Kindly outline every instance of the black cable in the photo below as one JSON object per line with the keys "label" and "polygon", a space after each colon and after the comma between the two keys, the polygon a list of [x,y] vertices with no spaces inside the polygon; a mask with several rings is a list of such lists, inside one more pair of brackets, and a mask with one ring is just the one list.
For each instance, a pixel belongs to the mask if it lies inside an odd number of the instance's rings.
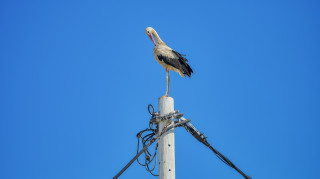
{"label": "black cable", "polygon": [[152,169],[149,168],[149,166],[150,165],[146,165],[146,170],[151,174],[154,176],[160,176],[156,174],[155,175],[152,171],[156,168],[157,163],[157,159],[156,154],[157,156],[158,143],[157,143],[155,151],[155,153],[152,159],[151,159],[149,164],[151,163],[154,158],[155,162],[154,165]]}
{"label": "black cable", "polygon": [[250,177],[244,173],[238,168],[226,157],[214,148],[209,144],[209,147],[218,157],[219,158],[225,163],[236,170],[238,172],[245,178],[247,179],[251,179],[251,177]]}
{"label": "black cable", "polygon": [[[186,123],[191,121],[192,120],[187,120],[185,121],[179,121],[178,123],[174,123],[173,125],[165,127],[162,131],[161,134],[155,137],[153,137],[147,145],[144,145],[143,150],[142,148],[133,159],[112,179],[117,179],[135,160],[137,160],[140,155],[148,149],[148,147],[158,139],[165,133],[173,128],[179,127],[184,125]],[[149,130],[144,130],[140,132],[137,135],[138,141],[138,145],[139,143],[139,141],[143,133],[144,132]],[[149,166],[148,165],[147,170],[154,176],[159,176],[152,173],[152,170],[148,170]],[[142,164],[141,165],[139,161],[138,161],[141,166]],[[153,159],[155,157],[154,155]],[[154,131],[153,129],[152,131]],[[138,146],[139,148],[139,145]],[[157,150],[157,147],[156,148]],[[156,155],[156,152],[155,153]]]}
{"label": "black cable", "polygon": [[152,138],[154,139],[152,140],[141,150],[140,151],[125,167],[114,177],[113,178],[113,179],[117,179],[132,163],[141,155],[144,151],[145,150],[156,140],[156,138]]}
{"label": "black cable", "polygon": [[[149,104],[148,108],[149,112],[152,116],[152,117],[149,123],[149,128],[146,129],[141,131],[136,135],[138,139],[137,152],[136,156],[112,179],[116,179],[136,160],[141,165],[146,167],[146,170],[152,174],[154,176],[159,176],[152,173],[152,172],[156,167],[157,161],[156,157],[158,148],[158,143],[157,143],[154,154],[153,155],[148,151],[148,147],[153,143],[165,133],[171,129],[174,128],[183,126],[187,131],[188,132],[194,136],[197,140],[205,145],[212,150],[219,159],[229,166],[233,168],[238,172],[245,178],[247,179],[251,179],[251,177],[250,177],[244,173],[238,168],[226,157],[217,150],[210,145],[204,136],[203,133],[201,133],[190,123],[191,119],[185,120],[187,119],[182,118],[183,113],[178,113],[182,116],[178,117],[174,117],[177,119],[182,119],[182,122],[181,120],[177,121],[175,121],[173,125],[169,126],[166,126],[159,135],[155,137],[155,136],[157,132],[158,134],[157,129],[153,129],[153,120],[155,116],[158,116],[158,113],[154,112],[154,110],[153,106]],[[138,159],[139,157],[142,153],[145,153],[145,164],[141,164]],[[150,169],[149,165],[155,158],[155,163],[154,168]],[[143,150],[142,148],[139,152],[140,137],[143,145]],[[148,135],[143,135],[143,133],[147,132],[151,132],[150,131],[152,132],[147,134]],[[153,112],[151,114],[150,107],[152,107],[153,108]],[[168,114],[171,115],[173,114]]]}
{"label": "black cable", "polygon": [[[144,149],[144,163],[139,162],[139,158],[137,158],[137,162],[142,166],[145,166],[146,170],[152,174],[154,176],[159,176],[151,172],[156,168],[157,162],[156,164],[156,159],[158,147],[158,142],[153,153],[149,152],[149,148],[148,147],[145,151]],[[144,147],[146,146],[149,141],[153,140],[156,130],[151,128],[140,131],[137,135],[138,141],[137,150],[137,154],[139,150],[140,139],[143,146]],[[154,161],[155,162],[153,167],[151,168],[150,164]],[[147,133],[150,132],[152,133]]]}
{"label": "black cable", "polygon": [[[146,143],[152,140],[154,136],[155,135],[154,130],[147,129],[145,130],[140,131],[137,135],[138,141],[137,150],[137,154],[139,150],[140,139],[140,137],[144,148],[147,144]],[[144,166],[148,166],[152,161],[155,157],[156,155],[157,147],[156,145],[156,149],[154,154],[152,155],[147,148],[144,152],[145,154],[145,162],[143,165],[139,160],[139,158],[137,158],[137,162],[141,165]],[[145,132],[147,132],[148,131],[152,131],[153,132],[148,134],[144,136],[143,136]],[[151,157],[151,161],[150,159]]]}
{"label": "black cable", "polygon": [[245,178],[247,179],[251,179],[251,177],[250,177],[244,173],[238,168],[226,157],[217,150],[211,146],[204,136],[202,132],[201,134],[191,123],[186,123],[184,126],[187,131],[188,132],[194,136],[198,141],[202,143],[213,151],[217,157],[227,165],[233,168],[238,172]]}

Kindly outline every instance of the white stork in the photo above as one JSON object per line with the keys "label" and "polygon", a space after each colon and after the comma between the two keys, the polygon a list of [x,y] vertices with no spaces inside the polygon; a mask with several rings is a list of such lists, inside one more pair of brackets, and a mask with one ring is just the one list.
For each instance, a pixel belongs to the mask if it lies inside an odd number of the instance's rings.
{"label": "white stork", "polygon": [[[145,32],[150,38],[153,42],[155,46],[156,47],[152,50],[154,51],[155,58],[159,63],[161,65],[166,69],[166,80],[167,78],[166,92],[164,96],[167,97],[169,96],[169,86],[170,82],[169,71],[170,70],[174,71],[180,74],[180,76],[185,77],[186,74],[189,77],[191,77],[191,73],[193,73],[193,71],[189,65],[187,64],[188,60],[185,58],[179,53],[175,51],[166,45],[160,38],[156,31],[151,27],[147,27]],[[153,35],[155,37],[155,41],[153,37]]]}

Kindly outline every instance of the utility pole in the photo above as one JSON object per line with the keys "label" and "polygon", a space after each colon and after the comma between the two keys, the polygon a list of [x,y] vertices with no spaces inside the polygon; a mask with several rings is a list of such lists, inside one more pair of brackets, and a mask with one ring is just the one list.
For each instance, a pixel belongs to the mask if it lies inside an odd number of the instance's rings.
{"label": "utility pole", "polygon": [[[174,128],[172,128],[172,129],[163,134],[160,139],[159,144],[159,179],[175,179],[175,153],[174,132]],[[159,116],[163,116],[171,112],[174,112],[174,99],[170,97],[160,97],[159,100]],[[166,126],[168,121],[160,121],[158,127],[159,125],[159,133],[160,135],[162,131],[165,126]],[[173,122],[170,123],[173,124]]]}
{"label": "utility pole", "polygon": [[[156,158],[156,152],[158,148],[159,160],[159,179],[175,179],[175,153],[174,132],[174,128],[179,127],[183,127],[193,136],[200,142],[210,149],[221,160],[226,164],[234,169],[242,175],[246,179],[252,179],[244,173],[231,162],[227,157],[222,154],[216,149],[207,141],[205,136],[193,126],[190,122],[192,120],[183,118],[183,114],[178,111],[179,110],[174,111],[174,99],[170,97],[159,97],[159,113],[154,111],[153,105],[148,105],[148,110],[152,117],[149,122],[149,128],[145,129],[141,131],[137,134],[138,141],[142,140],[143,147],[135,156],[118,174],[113,177],[113,179],[117,179],[142,153],[145,153],[145,159],[146,163],[141,165],[146,166],[147,171],[154,175],[152,172],[154,168],[150,169],[148,165],[152,162],[155,156]],[[147,147],[158,140],[158,144],[155,151],[154,155],[150,154]],[[154,129],[153,125],[157,124],[157,129]],[[139,142],[138,144],[138,150],[139,148]],[[158,131],[158,134],[155,132]]]}

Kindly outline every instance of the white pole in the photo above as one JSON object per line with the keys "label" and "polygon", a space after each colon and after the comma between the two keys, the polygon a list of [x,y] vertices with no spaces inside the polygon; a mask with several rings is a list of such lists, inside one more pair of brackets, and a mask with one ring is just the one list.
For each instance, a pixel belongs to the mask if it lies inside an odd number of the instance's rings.
{"label": "white pole", "polygon": [[[159,146],[159,179],[175,179],[175,153],[174,132],[174,128],[173,128],[162,135],[160,139]],[[173,98],[169,97],[163,97],[159,98],[159,112],[160,116],[164,116],[164,115],[174,111],[174,102]],[[159,124],[159,133],[161,133],[167,122],[168,121],[161,121]]]}

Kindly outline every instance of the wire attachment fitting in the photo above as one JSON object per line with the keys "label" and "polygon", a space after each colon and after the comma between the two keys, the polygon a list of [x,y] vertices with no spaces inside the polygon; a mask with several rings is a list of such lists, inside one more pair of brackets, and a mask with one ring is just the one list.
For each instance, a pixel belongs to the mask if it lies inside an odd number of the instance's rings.
{"label": "wire attachment fitting", "polygon": [[183,115],[181,112],[180,114],[178,110],[175,111],[170,113],[169,113],[163,116],[160,116],[159,113],[155,112],[151,114],[152,116],[150,120],[150,123],[155,124],[156,124],[163,121],[173,121],[175,119],[180,119]]}

